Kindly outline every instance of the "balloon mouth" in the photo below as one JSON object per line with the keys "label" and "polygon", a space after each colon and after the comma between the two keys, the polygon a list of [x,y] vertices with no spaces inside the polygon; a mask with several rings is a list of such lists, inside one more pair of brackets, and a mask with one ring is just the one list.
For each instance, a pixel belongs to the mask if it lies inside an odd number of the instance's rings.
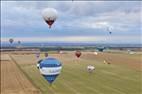
{"label": "balloon mouth", "polygon": [[81,54],[80,52],[76,52],[75,54],[78,58],[82,55]]}
{"label": "balloon mouth", "polygon": [[50,29],[51,27],[54,22],[54,20],[46,20],[46,22],[49,26]]}
{"label": "balloon mouth", "polygon": [[77,59],[78,58],[82,55],[77,55]]}
{"label": "balloon mouth", "polygon": [[49,84],[52,84],[55,80],[59,74],[55,75],[44,75],[42,74],[43,77],[47,80]]}

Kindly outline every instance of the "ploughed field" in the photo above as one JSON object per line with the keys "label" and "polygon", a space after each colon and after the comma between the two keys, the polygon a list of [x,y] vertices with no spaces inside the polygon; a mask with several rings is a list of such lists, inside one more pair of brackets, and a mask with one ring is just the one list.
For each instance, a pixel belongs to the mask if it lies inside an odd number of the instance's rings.
{"label": "ploughed field", "polygon": [[[29,54],[31,53],[23,54],[24,53],[20,54],[21,53],[15,54],[11,53],[1,54],[1,93],[4,94],[142,94],[142,67],[141,62],[142,64],[141,54],[115,53],[112,52],[108,53],[106,52],[102,53],[98,53],[98,55],[94,55],[93,52],[83,52],[80,58],[78,59],[75,57],[74,52],[68,52],[61,54],[59,54],[55,52],[49,52],[49,57],[54,57],[56,58],[62,62],[63,68],[61,74],[57,77],[52,86],[50,86],[46,80],[42,77],[39,71],[36,66],[37,62],[35,54]],[[95,71],[91,74],[87,72],[87,66],[91,64],[95,66]],[[41,54],[40,58],[42,59],[44,58],[44,54]],[[104,59],[107,63],[109,62],[110,64],[104,64]]]}
{"label": "ploughed field", "polygon": [[1,61],[1,94],[40,94],[40,90],[36,89],[35,87],[20,70],[15,63],[10,57],[9,55],[4,54],[3,56],[2,54]]}

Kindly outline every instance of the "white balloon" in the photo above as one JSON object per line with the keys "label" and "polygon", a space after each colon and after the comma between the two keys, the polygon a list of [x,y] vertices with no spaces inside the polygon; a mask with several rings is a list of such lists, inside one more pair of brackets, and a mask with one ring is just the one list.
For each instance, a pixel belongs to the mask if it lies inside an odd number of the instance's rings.
{"label": "white balloon", "polygon": [[94,52],[94,55],[98,55],[98,53],[96,52]]}
{"label": "white balloon", "polygon": [[63,51],[59,51],[60,54],[63,54]]}
{"label": "white balloon", "polygon": [[94,71],[95,69],[96,68],[92,65],[88,65],[87,68],[88,72],[90,72],[90,73]]}
{"label": "white balloon", "polygon": [[54,20],[54,22],[57,18],[57,11],[55,9],[51,8],[47,8],[42,11],[42,15],[45,21],[46,20]]}

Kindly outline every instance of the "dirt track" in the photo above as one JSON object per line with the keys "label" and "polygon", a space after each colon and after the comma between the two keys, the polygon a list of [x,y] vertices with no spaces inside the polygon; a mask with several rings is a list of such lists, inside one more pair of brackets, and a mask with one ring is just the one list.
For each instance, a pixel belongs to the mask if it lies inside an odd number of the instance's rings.
{"label": "dirt track", "polygon": [[5,55],[4,57],[6,56],[6,59],[5,60],[1,60],[1,94],[40,94],[39,90],[36,89],[32,84],[25,76],[20,70],[17,66],[10,58],[10,57],[7,56],[9,55]]}

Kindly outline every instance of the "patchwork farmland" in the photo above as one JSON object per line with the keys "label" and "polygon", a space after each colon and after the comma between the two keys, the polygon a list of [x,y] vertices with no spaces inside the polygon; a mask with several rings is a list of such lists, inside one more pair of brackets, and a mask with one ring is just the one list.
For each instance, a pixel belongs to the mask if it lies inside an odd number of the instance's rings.
{"label": "patchwork farmland", "polygon": [[[54,57],[61,61],[63,66],[62,72],[61,73],[57,78],[51,87],[46,80],[42,77],[39,71],[36,66],[37,62],[35,55],[36,54],[25,53],[27,54],[13,53],[1,53],[1,94],[142,94],[142,78],[141,54],[132,54],[132,55],[125,53],[116,53],[111,52],[111,53],[104,52],[104,53],[99,52],[98,55],[95,55],[91,52],[83,52],[82,56],[81,57],[77,59],[72,51],[71,51],[61,54],[51,52],[51,54],[49,51],[49,57]],[[87,71],[87,65],[90,65],[88,64],[94,65],[96,69],[95,70],[91,75]],[[44,54],[43,54],[39,57],[42,59],[44,58]],[[104,59],[106,62],[110,62],[110,64],[104,64]]]}

